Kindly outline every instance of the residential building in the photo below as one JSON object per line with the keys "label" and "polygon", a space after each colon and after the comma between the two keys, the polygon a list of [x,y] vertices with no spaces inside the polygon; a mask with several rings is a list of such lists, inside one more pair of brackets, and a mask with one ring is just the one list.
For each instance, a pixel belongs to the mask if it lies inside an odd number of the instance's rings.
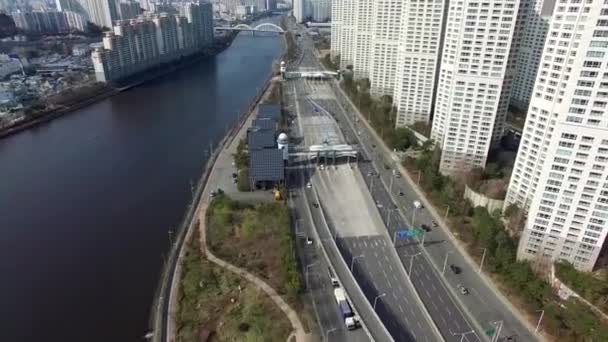
{"label": "residential building", "polygon": [[519,0],[493,0],[481,2],[477,0],[458,0],[449,3],[437,89],[431,137],[442,151],[440,161],[440,172],[447,174],[464,171],[476,167],[484,167],[491,147],[499,142],[502,136],[508,106],[512,67],[509,58]]}
{"label": "residential building", "polygon": [[355,78],[369,78],[371,86],[371,94],[378,97],[385,95],[392,97],[395,105],[398,109],[397,126],[409,125],[417,121],[430,121],[440,53],[442,32],[445,13],[445,0],[410,1],[392,0],[338,0],[332,2],[332,54],[340,56],[341,68],[352,66]]}
{"label": "residential building", "polygon": [[515,56],[516,70],[514,76],[512,85],[510,103],[519,110],[523,112],[527,111],[530,101],[531,96],[546,38],[552,13],[557,0],[522,0],[519,9],[511,51],[513,56]]}
{"label": "residential building", "polygon": [[111,28],[114,20],[118,20],[119,18],[117,5],[118,6],[117,0],[56,0],[56,8],[60,11],[71,11],[80,14],[84,19],[102,27]]}
{"label": "residential building", "polygon": [[446,1],[442,0],[429,0],[425,1],[404,1],[403,6],[397,60],[397,71],[395,75],[395,83],[393,87],[393,101],[397,109],[396,126],[407,126],[419,122],[430,123],[441,48],[442,24],[444,20],[445,7]]}
{"label": "residential building", "polygon": [[142,13],[142,9],[140,3],[136,1],[120,1],[117,6],[118,10],[118,16],[121,20],[125,20],[135,18]]}
{"label": "residential building", "polygon": [[103,47],[95,49],[92,53],[92,58],[97,80],[103,82],[123,79],[152,67],[195,53],[213,42],[211,8],[210,4],[185,4],[185,16],[164,13],[139,16],[135,19],[117,21],[113,31],[104,33]]}
{"label": "residential building", "polygon": [[[310,0],[293,0],[293,15],[298,23],[301,23],[305,21],[308,15],[307,12],[307,2]],[[339,1],[341,0],[336,0]]]}
{"label": "residential building", "polygon": [[66,18],[69,29],[84,32],[88,31],[87,30],[87,20],[81,15],[75,12],[69,11],[63,11],[64,14]]}
{"label": "residential building", "polygon": [[310,3],[312,11],[311,15],[312,21],[317,22],[325,22],[331,20],[331,5],[330,0],[311,0]]}
{"label": "residential building", "polygon": [[276,11],[277,7],[277,0],[265,0],[265,7],[267,11]]}
{"label": "residential building", "polygon": [[68,33],[70,30],[67,19],[64,13],[60,12],[15,12],[11,14],[16,26],[16,27],[22,30],[34,33],[47,34]]}
{"label": "residential building", "polygon": [[604,0],[559,0],[555,6],[525,124],[522,138],[511,179],[505,206],[515,204],[527,211],[527,221],[519,243],[518,259],[534,259],[567,260],[580,270],[589,271],[593,269],[606,239],[608,222],[608,107],[608,5]]}

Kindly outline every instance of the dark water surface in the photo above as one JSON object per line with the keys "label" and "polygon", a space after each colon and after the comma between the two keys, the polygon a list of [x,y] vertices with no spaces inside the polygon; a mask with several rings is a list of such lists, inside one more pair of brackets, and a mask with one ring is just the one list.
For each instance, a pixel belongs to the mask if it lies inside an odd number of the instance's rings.
{"label": "dark water surface", "polygon": [[174,230],[181,220],[190,197],[190,181],[199,178],[210,142],[217,144],[227,128],[248,105],[269,74],[272,60],[280,56],[281,39],[273,35],[255,35],[242,33],[227,50],[198,64],[50,122],[0,141],[0,341],[9,342],[17,341],[100,342],[140,341],[147,330],[150,306],[157,283],[163,254],[168,250],[169,230]]}

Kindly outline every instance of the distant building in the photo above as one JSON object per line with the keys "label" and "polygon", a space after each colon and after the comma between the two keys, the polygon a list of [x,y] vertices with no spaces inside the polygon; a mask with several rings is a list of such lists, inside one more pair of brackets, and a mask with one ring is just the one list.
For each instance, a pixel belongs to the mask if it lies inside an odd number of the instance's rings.
{"label": "distant building", "polygon": [[135,1],[122,1],[118,4],[119,16],[120,20],[125,20],[135,18],[139,15],[142,14],[142,10],[140,6],[140,3]]}
{"label": "distant building", "polygon": [[15,12],[11,14],[17,28],[29,32],[46,34],[68,33],[70,30],[65,14],[60,12]]}
{"label": "distant building", "polygon": [[88,31],[87,30],[87,22],[85,18],[81,15],[75,12],[68,11],[64,11],[66,12],[63,12],[66,18],[67,24],[71,31],[74,30],[84,32]]}
{"label": "distant building", "polygon": [[165,13],[140,16],[135,19],[125,20],[117,22],[112,32],[105,32],[103,40],[103,48],[97,48],[91,53],[97,81],[104,82],[116,80],[128,77],[152,67],[192,54],[213,43],[213,34],[211,5],[189,3],[181,7],[184,15],[174,15]]}
{"label": "distant building", "polygon": [[269,11],[275,11],[277,8],[277,1],[275,0],[266,0],[266,10]]}
{"label": "distant building", "polygon": [[58,11],[71,11],[79,14],[87,21],[89,21],[99,26],[104,27],[111,28],[114,21],[119,19],[118,1],[114,0],[56,0],[56,7]]}
{"label": "distant building", "polygon": [[90,46],[86,44],[77,44],[72,47],[72,55],[76,57],[79,57],[86,56],[91,50]]}

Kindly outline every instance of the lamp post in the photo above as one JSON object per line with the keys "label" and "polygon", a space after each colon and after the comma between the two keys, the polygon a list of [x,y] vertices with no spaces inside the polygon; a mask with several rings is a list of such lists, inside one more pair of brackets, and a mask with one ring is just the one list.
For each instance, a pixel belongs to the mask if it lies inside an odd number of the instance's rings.
{"label": "lamp post", "polygon": [[375,297],[373,307],[374,312],[376,309],[376,305],[379,298],[386,296],[386,293],[383,293]]}
{"label": "lamp post", "polygon": [[334,328],[330,328],[332,329],[327,330],[325,334],[325,341],[329,342],[329,334],[336,331],[338,329]]}
{"label": "lamp post", "polygon": [[421,254],[421,252],[420,252],[413,254],[404,256],[406,257],[410,257],[410,262],[409,264],[408,277],[412,278],[411,277],[412,269],[413,265],[413,261],[415,257]]}
{"label": "lamp post", "polygon": [[305,278],[306,282],[306,287],[309,288],[309,270],[310,268],[318,265],[318,262],[315,262],[306,266]]}
{"label": "lamp post", "polygon": [[448,251],[446,254],[444,261],[442,273],[444,276],[445,272],[445,271],[447,264],[449,254],[453,252],[454,251]]}
{"label": "lamp post", "polygon": [[478,273],[481,274],[483,265],[484,262],[487,249],[488,248],[483,248],[483,252],[481,262],[480,260],[480,265]]}
{"label": "lamp post", "polygon": [[535,329],[535,334],[537,334],[542,320],[544,315],[544,310],[538,310],[535,312],[541,312],[541,314],[539,318],[538,322]]}
{"label": "lamp post", "polygon": [[351,273],[353,272],[354,264],[356,259],[361,258],[365,257],[364,256],[363,254],[356,256],[352,258],[350,268]]}
{"label": "lamp post", "polygon": [[412,212],[412,226],[415,226],[415,218],[416,212],[418,208],[416,207],[414,207],[414,210]]}
{"label": "lamp post", "polygon": [[392,193],[392,188],[394,180],[395,177],[392,174],[391,177],[389,188],[389,193]]}

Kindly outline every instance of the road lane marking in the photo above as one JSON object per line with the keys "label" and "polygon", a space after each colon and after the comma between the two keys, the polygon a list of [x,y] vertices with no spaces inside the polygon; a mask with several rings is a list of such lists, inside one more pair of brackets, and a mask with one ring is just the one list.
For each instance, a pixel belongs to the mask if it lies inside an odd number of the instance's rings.
{"label": "road lane marking", "polygon": [[386,261],[388,262],[389,260],[387,255],[385,254],[384,256]]}
{"label": "road lane marking", "polygon": [[430,281],[431,280],[428,274],[428,273],[425,272],[425,277],[428,278],[426,279]]}
{"label": "road lane marking", "polygon": [[438,296],[438,297],[441,303],[444,304],[445,304],[443,300],[441,295]]}
{"label": "road lane marking", "polygon": [[391,264],[388,265],[391,272],[393,272],[393,268]]}
{"label": "road lane marking", "polygon": [[422,328],[423,330],[423,327],[421,323],[419,322],[421,321],[417,321],[417,323],[421,330]]}
{"label": "road lane marking", "polygon": [[389,281],[387,277],[387,281],[389,288],[393,289],[392,288],[392,285],[390,281],[390,279]]}
{"label": "road lane marking", "polygon": [[446,311],[449,313],[447,314],[451,316],[452,314],[448,307],[446,305]]}
{"label": "road lane marking", "polygon": [[454,324],[455,324],[457,329],[460,329],[460,325],[458,324],[457,320],[454,320]]}
{"label": "road lane marking", "polygon": [[428,298],[429,297],[430,298],[431,297],[429,291],[425,288],[424,290]]}
{"label": "road lane marking", "polygon": [[404,313],[404,311],[401,305],[402,304],[398,304],[398,307],[401,312]]}
{"label": "road lane marking", "polygon": [[432,282],[431,286],[434,292],[437,292],[437,290],[433,283]]}

